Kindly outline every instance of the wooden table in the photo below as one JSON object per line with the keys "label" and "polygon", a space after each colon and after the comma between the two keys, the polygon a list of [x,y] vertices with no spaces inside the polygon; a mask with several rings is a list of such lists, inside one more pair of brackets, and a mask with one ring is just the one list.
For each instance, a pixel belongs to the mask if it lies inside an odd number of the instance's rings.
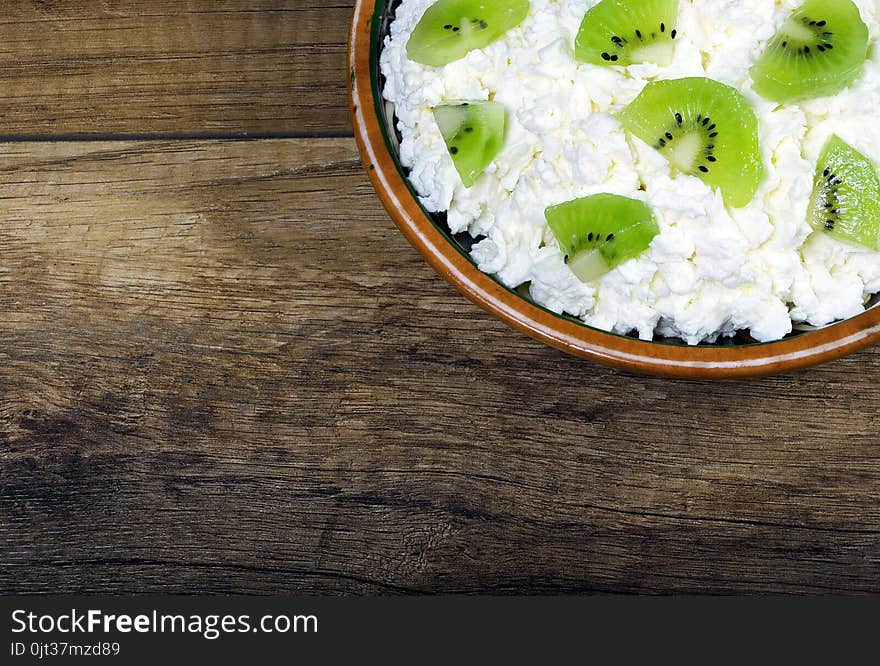
{"label": "wooden table", "polygon": [[352,3],[311,0],[68,0],[6,0],[0,22],[0,518],[0,592],[400,593],[405,592],[880,592],[880,351],[873,350],[823,368],[787,377],[717,384],[632,377],[568,357],[521,336],[473,306],[434,274],[394,229],[365,177],[350,130],[345,97],[345,42]]}

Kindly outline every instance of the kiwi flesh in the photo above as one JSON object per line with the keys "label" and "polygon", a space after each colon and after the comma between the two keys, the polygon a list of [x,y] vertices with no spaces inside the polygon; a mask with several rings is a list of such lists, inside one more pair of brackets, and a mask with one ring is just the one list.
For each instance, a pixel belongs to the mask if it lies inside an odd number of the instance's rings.
{"label": "kiwi flesh", "polygon": [[442,66],[465,57],[470,52],[487,46],[521,23],[528,15],[531,3],[527,0],[440,0],[428,8],[415,28],[407,44],[408,57],[415,62],[431,66]]}
{"label": "kiwi flesh", "polygon": [[586,12],[575,42],[575,56],[579,61],[599,65],[618,65],[625,66],[637,63],[652,62],[662,66],[671,64],[674,53],[674,43],[678,35],[677,23],[679,11],[679,0],[603,0]]}
{"label": "kiwi flesh", "polygon": [[833,136],[826,145],[818,161],[810,207],[810,223],[816,232],[826,234],[840,241],[864,247],[876,251],[880,251],[880,183],[875,166],[868,158],[837,136]]}
{"label": "kiwi flesh", "polygon": [[584,282],[590,282],[596,280],[625,262],[637,257],[649,248],[652,241],[660,231],[649,206],[644,202],[613,194],[598,194],[547,208],[544,214],[548,223],[566,257],[566,262],[578,278]]}
{"label": "kiwi flesh", "polygon": [[861,17],[858,7],[850,0],[807,0],[785,23],[771,40],[751,71],[755,91],[768,100],[783,103],[836,94],[852,83],[861,73],[868,51],[869,31]]}
{"label": "kiwi flesh", "polygon": [[736,90],[711,79],[697,77],[649,83],[635,100],[619,114],[619,119],[627,130],[656,149],[680,172],[697,177],[709,185],[720,190],[727,206],[743,207],[753,199],[763,179],[764,169],[759,147],[757,118],[749,102]]}
{"label": "kiwi flesh", "polygon": [[434,116],[456,168],[465,187],[469,188],[473,186],[478,178],[492,162],[503,147],[506,122],[506,109],[500,102],[464,102],[436,107],[433,111]]}

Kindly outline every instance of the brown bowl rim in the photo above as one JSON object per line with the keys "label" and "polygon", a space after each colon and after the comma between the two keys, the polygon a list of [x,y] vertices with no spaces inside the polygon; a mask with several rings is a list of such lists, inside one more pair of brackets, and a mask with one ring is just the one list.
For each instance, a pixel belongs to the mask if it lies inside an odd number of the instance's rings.
{"label": "brown bowl rim", "polygon": [[710,379],[729,379],[771,375],[806,368],[837,359],[872,345],[880,340],[880,308],[871,309],[855,317],[828,327],[777,342],[726,347],[670,345],[656,342],[648,342],[604,332],[547,311],[506,289],[471,263],[437,228],[412,195],[387,146],[378,113],[371,68],[373,22],[377,0],[356,0],[352,19],[348,50],[349,69],[348,84],[351,118],[361,157],[370,179],[386,210],[398,228],[431,266],[470,300],[516,329],[561,350],[589,360],[636,373],[670,377]]}

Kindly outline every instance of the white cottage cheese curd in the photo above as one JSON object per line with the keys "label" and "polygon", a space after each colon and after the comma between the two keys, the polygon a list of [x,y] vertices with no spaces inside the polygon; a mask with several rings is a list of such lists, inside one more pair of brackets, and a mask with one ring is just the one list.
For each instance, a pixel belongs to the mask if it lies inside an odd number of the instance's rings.
{"label": "white cottage cheese curd", "polygon": [[[748,69],[800,0],[682,0],[674,60],[668,68],[645,63],[624,68],[578,64],[573,55],[574,40],[584,15],[598,0],[532,0],[528,19],[494,43],[440,69],[409,61],[405,47],[412,31],[433,0],[404,0],[398,9],[381,58],[385,97],[395,105],[402,140],[400,157],[425,208],[432,212],[447,211],[450,231],[480,237],[471,254],[478,267],[514,289],[529,282],[532,299],[556,313],[568,313],[599,329],[651,339],[658,335],[697,344],[748,329],[759,342],[780,339],[792,331],[793,322],[821,326],[862,313],[867,297],[880,291],[880,255],[815,234],[806,221],[816,162],[828,138],[834,133],[880,164],[880,49],[873,47],[861,78],[839,95],[783,107],[754,94]],[[753,202],[741,209],[726,209],[720,195],[697,178],[673,173],[665,158],[646,144],[627,135],[613,115],[635,99],[649,81],[695,76],[706,76],[739,89],[752,103],[757,114],[765,169],[765,179]],[[647,252],[591,284],[582,283],[568,268],[543,215],[547,207],[600,192],[645,200],[653,209],[661,231]],[[432,108],[447,101],[491,99],[508,108],[508,128],[504,149],[471,189],[463,187],[433,116]],[[876,0],[855,0],[874,40],[880,33]]]}

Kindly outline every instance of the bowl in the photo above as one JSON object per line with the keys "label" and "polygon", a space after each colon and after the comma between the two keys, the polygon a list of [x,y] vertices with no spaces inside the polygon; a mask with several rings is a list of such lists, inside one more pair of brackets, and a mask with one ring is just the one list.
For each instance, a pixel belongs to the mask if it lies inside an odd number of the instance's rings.
{"label": "bowl", "polygon": [[506,288],[492,277],[481,272],[468,256],[472,240],[467,236],[451,236],[442,215],[432,215],[422,208],[398,159],[398,140],[392,111],[382,98],[379,59],[383,42],[400,0],[356,0],[349,39],[349,88],[352,123],[365,168],[381,200],[396,226],[436,271],[473,302],[519,330],[561,350],[597,362],[637,373],[673,377],[723,379],[770,375],[817,365],[860,350],[880,340],[880,308],[872,307],[859,316],[819,329],[798,331],[782,341],[755,344],[746,333],[717,343],[690,347],[683,342],[666,340],[644,341],[595,329],[576,319],[548,311],[520,293]]}

